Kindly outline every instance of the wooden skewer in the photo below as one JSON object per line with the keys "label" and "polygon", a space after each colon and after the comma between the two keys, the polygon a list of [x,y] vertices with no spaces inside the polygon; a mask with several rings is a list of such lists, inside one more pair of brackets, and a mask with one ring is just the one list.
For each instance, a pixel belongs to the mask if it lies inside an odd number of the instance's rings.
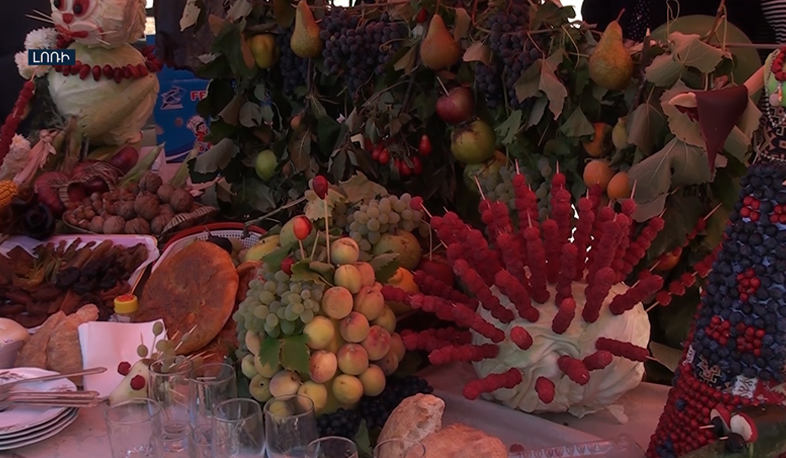
{"label": "wooden skewer", "polygon": [[713,429],[715,426],[711,424],[710,425],[706,425],[699,427],[700,430],[704,430]]}

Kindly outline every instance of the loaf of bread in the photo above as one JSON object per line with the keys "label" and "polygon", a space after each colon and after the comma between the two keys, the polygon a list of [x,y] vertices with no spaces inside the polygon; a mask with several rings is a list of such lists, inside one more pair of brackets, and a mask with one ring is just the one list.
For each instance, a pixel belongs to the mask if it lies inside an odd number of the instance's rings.
{"label": "loaf of bread", "polygon": [[[417,394],[403,400],[393,411],[386,422],[378,439],[378,443],[393,439],[406,439],[410,441],[423,442],[426,437],[438,432],[441,428],[445,404],[443,400],[433,395]],[[393,447],[388,447],[380,458],[400,458],[402,450],[397,450]]]}
{"label": "loaf of bread", "polygon": [[498,438],[490,436],[483,432],[462,424],[452,424],[429,436],[422,440],[426,453],[424,458],[501,458],[508,458],[507,448]]}

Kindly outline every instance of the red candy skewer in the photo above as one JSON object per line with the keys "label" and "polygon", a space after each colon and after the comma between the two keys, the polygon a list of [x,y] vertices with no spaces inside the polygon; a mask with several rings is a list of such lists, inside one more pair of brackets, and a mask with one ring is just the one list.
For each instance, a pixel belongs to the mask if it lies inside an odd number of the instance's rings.
{"label": "red candy skewer", "polygon": [[633,361],[644,362],[649,358],[649,351],[645,348],[634,345],[628,342],[624,342],[614,339],[600,337],[596,342],[596,349],[610,352],[615,356],[626,358]]}
{"label": "red candy skewer", "polygon": [[589,382],[590,375],[588,370],[582,361],[566,355],[564,355],[559,357],[557,363],[559,368],[574,382],[580,385],[584,385]]}
{"label": "red candy skewer", "polygon": [[598,272],[593,282],[588,285],[585,289],[586,302],[582,314],[583,319],[589,323],[594,323],[599,317],[600,309],[612,286],[616,281],[616,274],[610,267],[605,267]]}
{"label": "red candy skewer", "polygon": [[576,301],[572,298],[566,298],[560,303],[558,312],[554,317],[552,321],[552,331],[556,334],[563,334],[570,326],[576,314]]}
{"label": "red candy skewer", "polygon": [[532,298],[539,303],[545,303],[550,296],[547,286],[546,267],[546,255],[540,237],[540,232],[535,226],[529,226],[524,231],[524,236],[527,242],[527,246],[528,264],[530,268],[530,282]]}
{"label": "red candy skewer", "polygon": [[471,381],[464,387],[463,393],[466,398],[470,400],[476,399],[483,393],[489,393],[501,388],[506,388],[511,389],[523,381],[521,373],[518,369],[512,368],[505,372],[500,374],[491,374],[483,378]]}
{"label": "red candy skewer", "polygon": [[525,350],[529,349],[533,343],[533,339],[531,335],[525,328],[518,326],[514,326],[510,331],[510,337],[512,342],[517,345],[520,349]]}
{"label": "red candy skewer", "polygon": [[613,354],[607,351],[599,350],[586,357],[582,360],[587,370],[592,371],[597,370],[601,370],[607,367],[613,360]]}
{"label": "red candy skewer", "polygon": [[548,283],[556,283],[560,272],[560,263],[561,245],[559,237],[559,228],[557,222],[552,219],[548,219],[542,223],[541,229],[544,236],[544,245],[546,258],[547,262],[546,267],[546,277]]}
{"label": "red candy skewer", "polygon": [[561,271],[557,281],[555,303],[560,305],[566,298],[573,298],[572,287],[576,274],[578,258],[578,250],[575,244],[564,244],[562,248]]}
{"label": "red candy skewer", "polygon": [[659,276],[655,275],[640,281],[623,294],[615,296],[609,306],[609,310],[615,315],[620,315],[625,312],[632,309],[637,304],[641,302],[651,295],[659,291],[663,285],[663,278]]}
{"label": "red candy skewer", "polygon": [[550,404],[554,400],[555,394],[555,385],[551,380],[541,376],[536,381],[535,385],[535,389],[537,393],[539,398],[542,402],[546,404]]}

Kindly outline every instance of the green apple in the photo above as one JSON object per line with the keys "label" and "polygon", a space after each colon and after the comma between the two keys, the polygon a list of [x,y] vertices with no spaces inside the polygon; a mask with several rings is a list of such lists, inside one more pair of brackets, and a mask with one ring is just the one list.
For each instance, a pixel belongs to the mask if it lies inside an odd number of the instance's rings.
{"label": "green apple", "polygon": [[273,151],[268,149],[261,152],[256,156],[254,164],[255,170],[260,179],[264,181],[269,181],[274,176],[278,163],[276,155]]}

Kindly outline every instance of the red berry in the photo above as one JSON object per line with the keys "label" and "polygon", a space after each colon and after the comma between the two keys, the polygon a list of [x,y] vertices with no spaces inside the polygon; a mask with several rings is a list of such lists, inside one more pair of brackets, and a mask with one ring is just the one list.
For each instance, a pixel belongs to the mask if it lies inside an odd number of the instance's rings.
{"label": "red berry", "polygon": [[91,74],[91,67],[88,65],[84,65],[80,68],[79,75],[80,79],[84,80],[85,79]]}
{"label": "red berry", "polygon": [[123,72],[122,68],[114,68],[113,73],[113,78],[115,82],[119,84],[122,81],[123,77]]}
{"label": "red berry", "polygon": [[288,275],[292,275],[292,266],[295,262],[293,258],[289,257],[287,257],[282,261],[281,266],[281,270]]}
{"label": "red berry", "polygon": [[93,66],[92,71],[93,77],[95,81],[99,81],[101,77],[102,73],[102,71],[100,66],[96,65],[97,66]]}
{"label": "red berry", "polygon": [[301,241],[305,240],[310,234],[312,230],[312,224],[310,220],[306,217],[301,215],[296,218],[293,223],[293,232],[296,238]]}
{"label": "red berry", "polygon": [[423,198],[419,196],[414,196],[410,201],[409,207],[413,210],[421,210],[421,208],[423,204]]}
{"label": "red berry", "polygon": [[131,364],[129,362],[123,361],[125,362],[121,362],[118,366],[117,371],[120,375],[124,376],[128,375],[129,372],[131,368]]}
{"label": "red berry", "polygon": [[328,191],[328,181],[323,175],[319,175],[314,178],[312,183],[314,191],[320,199],[324,199],[327,195]]}
{"label": "red berry", "polygon": [[422,168],[423,170],[422,164],[419,158],[417,157],[412,157],[413,167],[413,172],[416,176],[422,173]]}
{"label": "red berry", "polygon": [[416,22],[419,23],[423,23],[426,21],[427,17],[427,11],[425,8],[421,8],[416,17]]}
{"label": "red berry", "polygon": [[420,154],[424,156],[428,156],[432,151],[432,146],[429,137],[425,134],[423,134],[420,140],[419,147],[418,149]]}
{"label": "red berry", "polygon": [[401,160],[399,160],[397,164],[398,170],[400,175],[403,177],[409,176],[412,172],[412,171],[405,161]]}
{"label": "red berry", "polygon": [[145,378],[141,375],[137,375],[131,379],[130,384],[131,388],[136,391],[142,390],[145,386],[146,382]]}
{"label": "red berry", "polygon": [[102,70],[105,77],[109,78],[113,78],[114,72],[113,67],[107,64],[105,65],[104,65]]}
{"label": "red berry", "polygon": [[380,152],[377,161],[382,165],[386,165],[389,163],[390,157],[388,150],[386,148],[382,148]]}
{"label": "red berry", "polygon": [[139,73],[141,77],[144,77],[148,75],[149,74],[149,70],[147,68],[144,64],[138,64],[137,67]]}
{"label": "red berry", "polygon": [[378,145],[371,150],[371,154],[372,160],[377,161],[378,163],[381,152],[384,146]]}

